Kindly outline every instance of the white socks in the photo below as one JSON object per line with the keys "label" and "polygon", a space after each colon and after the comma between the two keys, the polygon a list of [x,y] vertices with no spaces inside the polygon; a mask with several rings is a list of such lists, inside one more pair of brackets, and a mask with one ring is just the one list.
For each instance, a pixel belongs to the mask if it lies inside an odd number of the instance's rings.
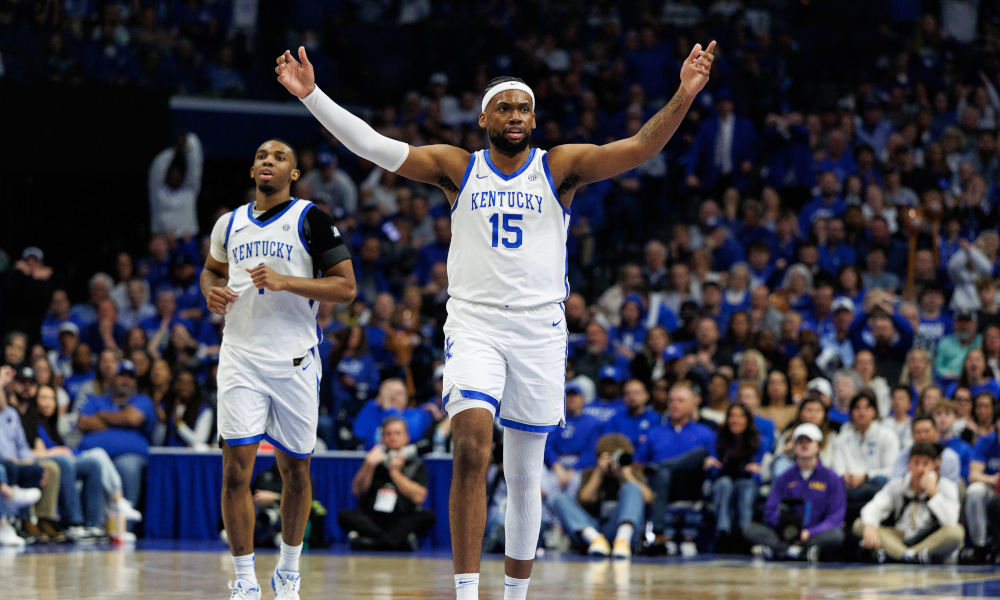
{"label": "white socks", "polygon": [[587,544],[590,544],[597,538],[601,535],[594,527],[588,526],[581,532],[581,536]]}
{"label": "white socks", "polygon": [[280,557],[276,569],[278,571],[286,571],[299,572],[299,558],[304,544],[300,544],[296,546],[289,546],[282,541],[280,551]]}
{"label": "white socks", "polygon": [[259,588],[255,572],[255,558],[253,552],[251,554],[239,557],[233,556],[232,559],[235,571],[235,576],[237,580],[243,580],[248,582],[254,586]]}
{"label": "white socks", "polygon": [[505,587],[504,600],[525,600],[527,593],[530,579],[517,579],[505,575]]}
{"label": "white socks", "polygon": [[470,573],[468,574],[459,574],[455,575],[455,583],[457,600],[478,600],[479,573]]}
{"label": "white socks", "polygon": [[634,531],[634,526],[628,523],[624,523],[618,527],[616,534],[615,541],[624,540],[630,543],[632,539]]}

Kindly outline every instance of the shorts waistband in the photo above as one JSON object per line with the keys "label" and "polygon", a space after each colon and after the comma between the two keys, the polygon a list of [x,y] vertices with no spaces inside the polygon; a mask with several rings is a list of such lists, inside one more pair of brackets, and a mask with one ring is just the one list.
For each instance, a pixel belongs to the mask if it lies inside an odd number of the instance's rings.
{"label": "shorts waistband", "polygon": [[501,305],[477,302],[463,299],[452,296],[449,301],[455,300],[461,303],[472,305],[478,307],[492,308],[504,311],[523,312],[545,308],[551,306],[555,306],[562,307],[563,302],[553,302],[525,307],[509,307]]}

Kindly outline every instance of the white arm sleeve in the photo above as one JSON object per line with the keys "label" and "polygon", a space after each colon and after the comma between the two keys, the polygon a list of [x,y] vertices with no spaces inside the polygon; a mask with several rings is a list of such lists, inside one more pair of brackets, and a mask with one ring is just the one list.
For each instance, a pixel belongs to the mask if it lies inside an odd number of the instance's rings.
{"label": "white arm sleeve", "polygon": [[211,234],[210,253],[213,259],[221,263],[228,263],[227,252],[225,246],[225,240],[226,232],[232,213],[230,212],[219,218],[214,226]]}
{"label": "white arm sleeve", "polygon": [[404,162],[408,156],[409,146],[405,143],[388,138],[378,133],[362,120],[335,103],[317,86],[302,102],[325,128],[329,131],[353,153],[372,162],[388,171],[395,172]]}

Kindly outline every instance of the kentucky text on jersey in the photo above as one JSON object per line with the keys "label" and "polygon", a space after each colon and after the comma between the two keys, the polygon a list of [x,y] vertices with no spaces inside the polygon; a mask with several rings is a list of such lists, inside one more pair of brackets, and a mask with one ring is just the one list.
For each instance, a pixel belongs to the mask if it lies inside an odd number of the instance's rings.
{"label": "kentucky text on jersey", "polygon": [[480,208],[497,207],[518,208],[537,212],[541,214],[542,210],[543,196],[519,191],[503,191],[490,190],[486,191],[476,192],[471,193],[471,210],[474,211]]}
{"label": "kentucky text on jersey", "polygon": [[271,240],[258,240],[238,245],[232,248],[233,260],[233,265],[238,265],[241,261],[249,258],[274,257],[291,261],[292,257],[293,245]]}

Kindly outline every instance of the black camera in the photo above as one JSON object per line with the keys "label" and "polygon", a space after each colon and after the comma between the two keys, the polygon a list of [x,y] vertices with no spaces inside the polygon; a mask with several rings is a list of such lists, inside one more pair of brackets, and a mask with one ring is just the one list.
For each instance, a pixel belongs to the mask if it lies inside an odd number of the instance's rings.
{"label": "black camera", "polygon": [[631,453],[627,453],[624,449],[618,448],[611,455],[611,462],[618,465],[620,467],[625,467],[631,465],[633,461],[633,456]]}

